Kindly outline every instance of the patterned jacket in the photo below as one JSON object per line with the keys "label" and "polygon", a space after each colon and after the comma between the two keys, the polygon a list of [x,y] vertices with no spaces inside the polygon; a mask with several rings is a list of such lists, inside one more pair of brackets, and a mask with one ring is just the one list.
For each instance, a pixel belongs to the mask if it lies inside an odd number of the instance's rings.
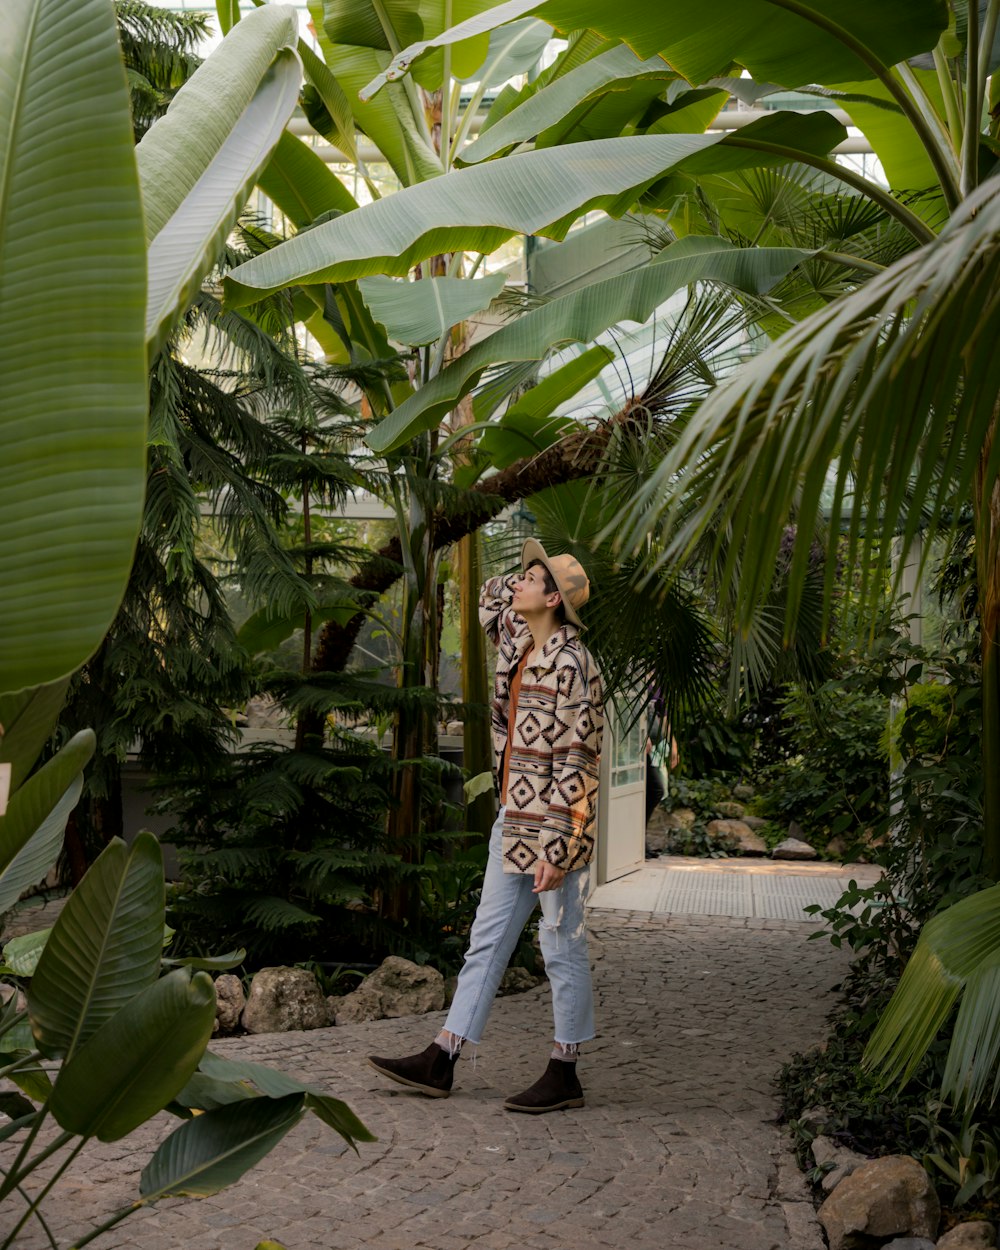
{"label": "patterned jacket", "polygon": [[[523,670],[510,754],[506,809],[503,830],[504,872],[532,874],[539,857],[568,871],[586,866],[592,858],[597,830],[598,763],[603,733],[603,688],[596,662],[581,641],[576,626],[566,623],[549,638],[536,661]],[[491,722],[498,777],[502,775],[508,739],[511,676],[522,656],[534,648],[529,626],[511,607],[514,577],[487,580],[480,593],[480,622],[498,650]]]}

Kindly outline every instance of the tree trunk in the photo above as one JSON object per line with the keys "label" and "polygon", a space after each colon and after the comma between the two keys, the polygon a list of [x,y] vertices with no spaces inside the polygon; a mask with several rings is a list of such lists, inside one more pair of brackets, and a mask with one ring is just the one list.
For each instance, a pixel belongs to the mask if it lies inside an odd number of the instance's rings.
{"label": "tree trunk", "polygon": [[[413,691],[430,686],[429,648],[436,643],[435,617],[436,601],[436,564],[432,516],[427,508],[419,485],[409,484],[407,501],[397,504],[399,532],[408,535],[407,550],[403,553],[404,573],[401,632],[402,654],[398,683],[402,689]],[[393,736],[393,759],[396,766],[393,777],[392,802],[387,818],[389,849],[399,854],[405,864],[419,863],[422,820],[422,762],[428,750],[430,721],[427,711],[416,699],[403,704],[398,713]],[[414,924],[417,920],[418,894],[414,883],[406,877],[382,897],[382,918],[397,924]],[[428,456],[417,453],[407,468],[408,480],[428,472]]]}
{"label": "tree trunk", "polygon": [[976,552],[982,649],[982,701],[983,717],[982,750],[983,767],[984,871],[995,880],[1000,880],[1000,482],[995,481],[984,490],[985,475],[1000,421],[1000,406],[994,410],[994,420],[980,456],[976,495]]}
{"label": "tree trunk", "polygon": [[[462,669],[462,698],[466,705],[488,707],[490,699],[486,659],[485,637],[478,618],[478,599],[482,576],[479,539],[477,534],[469,534],[458,542],[457,559],[461,599]],[[463,726],[463,752],[465,768],[472,778],[493,770],[493,752],[489,721],[486,717],[474,717],[467,714]],[[488,836],[495,816],[494,794],[490,789],[466,804],[465,828],[472,832]]]}
{"label": "tree trunk", "polygon": [[[435,515],[433,533],[434,550],[440,550],[476,531],[508,505],[546,488],[593,476],[607,449],[612,426],[627,416],[624,412],[605,425],[575,432],[533,458],[521,460],[472,488],[472,493],[479,496],[482,506],[468,509],[458,516]],[[349,582],[367,600],[373,600],[388,590],[401,575],[403,554],[398,535],[384,545]],[[328,621],[320,633],[313,665],[314,671],[337,672],[345,667],[365,618],[361,612],[343,625]]]}

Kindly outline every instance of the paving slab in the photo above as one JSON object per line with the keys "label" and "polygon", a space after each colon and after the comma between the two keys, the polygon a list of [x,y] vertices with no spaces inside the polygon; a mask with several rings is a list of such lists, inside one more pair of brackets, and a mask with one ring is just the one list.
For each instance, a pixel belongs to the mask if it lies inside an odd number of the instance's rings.
{"label": "paving slab", "polygon": [[[212,1043],[219,1054],[264,1062],[321,1084],[346,1101],[380,1139],[353,1152],[317,1120],[309,1117],[237,1185],[209,1199],[174,1199],[137,1214],[91,1243],[93,1249],[183,1247],[187,1250],[249,1250],[268,1237],[293,1250],[716,1250],[820,1250],[824,1244],[806,1184],[795,1167],[777,1113],[773,1077],[789,1055],[820,1040],[847,957],[827,944],[807,940],[816,924],[751,916],[708,916],[594,909],[592,913],[599,1034],[580,1060],[587,1107],[538,1117],[505,1113],[501,1100],[534,1081],[547,1061],[551,1017],[548,986],[498,1001],[478,1056],[463,1055],[451,1099],[434,1101],[384,1081],[363,1063],[366,1053],[410,1053],[424,1047],[445,1018],[437,1014],[297,1033],[241,1037]],[[45,1213],[60,1246],[135,1198],[141,1166],[176,1121],[162,1115],[120,1143],[90,1143],[54,1188]],[[19,1250],[43,1250],[48,1240],[36,1225],[18,1239]]]}

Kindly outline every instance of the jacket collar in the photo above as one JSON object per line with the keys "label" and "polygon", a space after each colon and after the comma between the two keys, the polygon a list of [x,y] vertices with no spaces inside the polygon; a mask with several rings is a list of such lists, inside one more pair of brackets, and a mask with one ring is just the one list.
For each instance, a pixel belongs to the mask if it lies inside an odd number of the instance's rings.
{"label": "jacket collar", "polygon": [[[544,644],[539,655],[531,666],[536,673],[540,673],[551,670],[555,665],[556,659],[559,653],[566,644],[577,637],[579,633],[579,628],[567,621],[555,631]],[[533,639],[529,631],[525,636],[523,644],[519,649],[518,660],[531,651],[533,647]]]}

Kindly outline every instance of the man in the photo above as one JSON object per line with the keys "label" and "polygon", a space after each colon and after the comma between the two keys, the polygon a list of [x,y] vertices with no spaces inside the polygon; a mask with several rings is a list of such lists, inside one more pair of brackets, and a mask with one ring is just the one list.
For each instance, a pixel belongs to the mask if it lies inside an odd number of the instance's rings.
{"label": "man", "polygon": [[448,1097],[463,1042],[479,1043],[502,976],[523,928],[537,903],[541,903],[540,945],[552,991],[555,1042],[544,1074],[532,1087],[504,1101],[506,1110],[536,1114],[585,1105],[576,1067],[580,1044],[594,1037],[593,999],[585,921],[588,879],[597,826],[598,767],[603,727],[603,690],[598,668],[578,635],[582,627],[578,611],[589,599],[589,581],[580,563],[570,555],[549,556],[535,539],[524,542],[521,575],[487,580],[480,597],[480,621],[498,650],[492,724],[501,806],[491,834],[489,860],[469,946],[444,1029],[423,1053],[399,1059],[372,1057],[367,1061],[381,1074],[433,1097]]}

